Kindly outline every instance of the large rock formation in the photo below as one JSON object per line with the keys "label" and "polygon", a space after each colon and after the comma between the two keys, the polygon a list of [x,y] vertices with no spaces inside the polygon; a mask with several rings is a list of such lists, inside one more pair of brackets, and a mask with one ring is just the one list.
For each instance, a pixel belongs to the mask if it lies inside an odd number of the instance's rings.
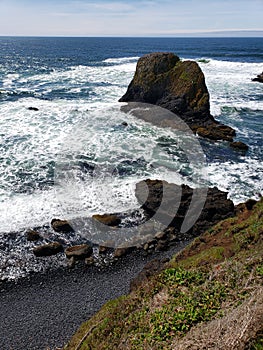
{"label": "large rock formation", "polygon": [[[156,212],[158,211],[158,218],[163,219],[178,233],[180,232],[181,228],[191,204],[193,197],[194,190],[190,187],[186,185],[181,185],[181,186],[164,181],[147,179],[136,184],[136,189],[135,194],[138,200],[148,217],[156,216]],[[227,192],[224,192],[215,187],[211,188],[208,188],[206,193],[202,194],[205,196],[204,200],[201,204],[200,213],[195,223],[189,228],[188,232],[194,236],[198,236],[219,221],[234,215],[234,206],[233,201],[227,198]],[[178,205],[178,210],[173,210],[177,207]],[[200,203],[196,203],[198,206]]]}
{"label": "large rock formation", "polygon": [[209,93],[205,83],[204,75],[198,64],[193,61],[181,61],[178,56],[171,53],[152,53],[144,56],[139,59],[134,77],[130,84],[126,93],[119,101],[122,102],[141,102],[153,104],[167,109],[178,115],[182,119],[190,126],[192,130],[204,137],[216,140],[223,140],[232,141],[235,135],[235,131],[230,127],[221,124],[214,119],[210,113]]}
{"label": "large rock formation", "polygon": [[[230,217],[234,215],[234,205],[232,201],[227,198],[227,193],[222,191],[215,187],[206,189],[193,189],[186,185],[178,185],[164,181],[147,179],[136,183],[135,195],[141,207],[133,211],[111,214],[106,215],[110,217],[120,218],[117,227],[126,230],[130,227],[137,227],[137,230],[133,231],[134,236],[129,238],[128,245],[124,242],[125,237],[122,234],[121,238],[125,244],[121,248],[133,247],[137,246],[142,248],[148,253],[157,250],[166,250],[172,245],[179,241],[187,240],[199,235],[221,220]],[[106,221],[102,223],[111,227],[111,221]],[[136,215],[139,209],[141,215]],[[111,238],[114,232],[112,230],[110,234]]]}

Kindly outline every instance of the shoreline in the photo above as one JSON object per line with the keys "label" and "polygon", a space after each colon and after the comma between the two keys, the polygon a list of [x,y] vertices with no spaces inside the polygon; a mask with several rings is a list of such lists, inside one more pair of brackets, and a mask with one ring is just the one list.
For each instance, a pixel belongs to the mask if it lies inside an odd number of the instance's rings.
{"label": "shoreline", "polygon": [[1,335],[0,342],[0,350],[48,350],[54,350],[65,345],[83,322],[89,318],[106,302],[129,292],[131,280],[142,270],[146,263],[154,259],[168,258],[185,247],[190,241],[185,241],[164,252],[158,252],[145,256],[140,251],[135,251],[121,258],[115,263],[102,269],[95,266],[84,267],[81,263],[73,269],[61,268],[49,271],[43,274],[39,273],[33,274],[29,277],[19,279],[15,282],[0,282],[0,289],[0,331]]}

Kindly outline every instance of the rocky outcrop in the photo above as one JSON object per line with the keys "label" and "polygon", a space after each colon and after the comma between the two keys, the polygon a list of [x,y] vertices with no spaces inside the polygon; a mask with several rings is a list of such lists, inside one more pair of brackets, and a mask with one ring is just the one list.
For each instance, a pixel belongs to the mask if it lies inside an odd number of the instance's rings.
{"label": "rocky outcrop", "polygon": [[168,109],[177,115],[190,126],[193,131],[204,137],[215,140],[223,140],[232,141],[235,135],[235,131],[230,127],[224,125],[217,122],[210,113],[209,93],[205,83],[204,75],[198,64],[193,61],[181,61],[178,56],[171,53],[153,53],[144,56],[139,59],[134,77],[130,84],[126,93],[119,101],[122,102],[140,102],[153,104]]}
{"label": "rocky outcrop", "polygon": [[[198,190],[199,192],[186,185],[178,185],[164,181],[147,179],[136,184],[135,195],[140,206],[139,208],[133,211],[102,215],[103,218],[110,219],[103,222],[106,225],[121,228],[138,226],[138,231],[133,240],[129,242],[134,247],[138,247],[144,250],[146,254],[156,251],[168,250],[170,246],[184,240],[188,240],[199,235],[221,220],[225,219],[234,215],[235,210],[233,202],[227,198],[227,192],[224,192],[215,187],[211,188]],[[124,248],[115,249],[114,257],[119,257],[129,252],[131,245]],[[159,224],[157,231],[154,225],[158,222]],[[125,226],[128,222],[133,226]],[[140,210],[140,216],[135,213]]]}
{"label": "rocky outcrop", "polygon": [[[179,238],[181,229],[181,228],[193,198],[193,189],[186,185],[178,185],[169,183],[165,181],[147,179],[147,180],[139,182],[136,186],[136,197],[144,210],[148,218],[153,217],[158,212],[158,218],[164,218],[165,222],[169,223],[169,226],[165,233],[167,235],[173,233]],[[227,198],[227,192],[220,191],[217,187],[208,188],[202,210],[196,221],[186,233],[195,236],[199,235],[204,232],[210,227],[221,220],[234,215],[234,205],[232,201]],[[173,209],[178,205],[177,212]],[[164,237],[160,237],[161,240],[166,239],[165,235]]]}
{"label": "rocky outcrop", "polygon": [[263,83],[263,71],[261,74],[257,75],[257,77],[252,79],[252,81],[257,82]]}

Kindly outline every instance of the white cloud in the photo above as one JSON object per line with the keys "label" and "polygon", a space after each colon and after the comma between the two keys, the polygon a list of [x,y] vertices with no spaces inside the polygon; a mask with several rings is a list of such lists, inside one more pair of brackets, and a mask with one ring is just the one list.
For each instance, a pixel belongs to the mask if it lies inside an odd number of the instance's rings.
{"label": "white cloud", "polygon": [[104,10],[118,12],[124,12],[134,10],[134,7],[131,5],[127,3],[117,2],[106,2],[104,3],[92,3],[90,4],[91,6],[100,10]]}

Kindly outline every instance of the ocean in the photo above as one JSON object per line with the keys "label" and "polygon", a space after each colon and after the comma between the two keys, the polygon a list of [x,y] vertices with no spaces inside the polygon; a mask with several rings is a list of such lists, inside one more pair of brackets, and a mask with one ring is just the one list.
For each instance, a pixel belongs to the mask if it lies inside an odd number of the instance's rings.
{"label": "ocean", "polygon": [[[245,154],[231,149],[226,142],[213,142],[197,138],[205,156],[205,163],[201,165],[204,186],[215,186],[229,193],[229,197],[237,204],[250,198],[258,198],[263,191],[262,139],[263,127],[263,85],[250,80],[263,71],[263,38],[78,38],[0,37],[0,279],[13,279],[25,275],[31,271],[43,271],[46,267],[64,263],[60,257],[49,258],[40,265],[32,253],[33,243],[26,241],[24,230],[48,224],[54,218],[73,218],[83,214],[89,216],[95,214],[135,208],[137,203],[134,193],[135,183],[146,178],[156,178],[179,183],[185,183],[193,187],[199,186],[197,169],[192,169],[183,151],[178,145],[178,137],[173,130],[157,128],[120,111],[118,100],[125,92],[134,74],[138,58],[147,53],[160,51],[173,52],[183,60],[196,60],[203,70],[210,95],[211,113],[217,120],[237,130],[237,140],[247,143],[250,150]],[[74,179],[64,175],[69,167],[74,168]],[[66,243],[76,242],[76,237],[64,237]],[[90,175],[92,169],[100,169],[96,177]],[[51,239],[48,232],[45,240]]]}

